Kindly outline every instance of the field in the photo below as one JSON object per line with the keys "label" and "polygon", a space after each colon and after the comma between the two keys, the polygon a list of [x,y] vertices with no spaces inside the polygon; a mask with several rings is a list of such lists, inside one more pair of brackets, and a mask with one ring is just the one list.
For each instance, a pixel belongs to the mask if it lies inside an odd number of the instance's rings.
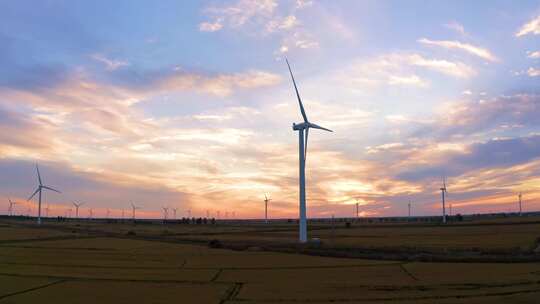
{"label": "field", "polygon": [[[0,303],[181,303],[469,303],[537,303],[540,296],[540,258],[535,251],[540,233],[539,218],[529,218],[455,224],[446,226],[409,224],[367,225],[354,224],[349,228],[336,224],[320,223],[312,226],[311,236],[321,238],[321,245],[298,246],[295,241],[297,227],[292,223],[261,224],[221,223],[214,225],[108,223],[93,221],[55,223],[50,221],[39,227],[29,221],[3,219],[0,224]],[[368,259],[354,256],[367,251],[372,258]],[[211,248],[206,244],[213,239],[215,247]]]}

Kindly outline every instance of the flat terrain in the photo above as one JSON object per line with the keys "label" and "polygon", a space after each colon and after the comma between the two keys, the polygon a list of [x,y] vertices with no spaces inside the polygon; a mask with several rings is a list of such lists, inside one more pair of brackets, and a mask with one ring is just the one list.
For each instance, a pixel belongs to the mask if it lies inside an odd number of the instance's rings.
{"label": "flat terrain", "polygon": [[[0,303],[173,303],[469,303],[537,303],[540,296],[540,262],[505,263],[501,262],[426,262],[403,259],[375,259],[323,257],[294,246],[296,230],[294,224],[246,225],[235,223],[221,223],[215,226],[169,224],[165,225],[151,224],[138,225],[89,222],[47,223],[41,227],[22,221],[2,220],[0,226]],[[412,224],[372,225],[339,228],[321,224],[313,225],[311,236],[321,237],[324,249],[334,248],[383,250],[387,248],[441,252],[452,249],[467,251],[475,249],[498,253],[508,256],[524,254],[535,257],[534,251],[540,232],[540,225],[533,219],[525,220],[480,223],[476,225],[423,226]],[[210,248],[205,244],[212,239],[218,239],[226,248],[229,241],[238,250]],[[277,244],[278,250],[263,247],[264,243]],[[237,247],[243,242],[249,245]]]}

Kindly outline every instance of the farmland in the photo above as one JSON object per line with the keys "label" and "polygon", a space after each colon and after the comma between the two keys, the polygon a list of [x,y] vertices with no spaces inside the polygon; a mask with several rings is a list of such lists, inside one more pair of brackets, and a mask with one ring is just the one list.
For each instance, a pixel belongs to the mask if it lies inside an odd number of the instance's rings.
{"label": "farmland", "polygon": [[[33,222],[20,220],[1,220],[0,225],[0,303],[161,303],[179,302],[186,303],[354,303],[358,302],[401,303],[534,303],[540,294],[540,260],[535,252],[540,231],[537,217],[525,221],[509,219],[475,224],[435,225],[398,224],[378,225],[353,225],[349,228],[321,223],[312,226],[309,236],[321,238],[321,245],[313,246],[296,246],[296,227],[294,223],[280,223],[265,225],[249,223],[220,223],[216,225],[150,224],[117,223],[90,221],[56,223],[48,220],[42,227],[35,226]],[[410,255],[393,259],[383,255],[385,251],[400,252],[417,252],[432,253],[431,261]],[[382,257],[364,258],[342,256],[341,250],[352,253],[367,250],[372,254],[380,252]],[[468,261],[465,252],[488,256],[487,260],[473,257]],[[527,256],[525,260],[511,261],[515,256]],[[454,254],[462,254],[459,261],[451,260]],[[211,239],[218,244],[212,248],[207,245]]]}

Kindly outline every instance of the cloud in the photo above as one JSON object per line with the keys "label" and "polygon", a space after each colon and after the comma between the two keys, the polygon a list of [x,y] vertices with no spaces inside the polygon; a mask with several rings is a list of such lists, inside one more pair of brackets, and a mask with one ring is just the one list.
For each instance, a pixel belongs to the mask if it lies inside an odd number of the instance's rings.
{"label": "cloud", "polygon": [[283,18],[271,20],[266,26],[267,31],[270,32],[274,32],[278,30],[290,30],[295,27],[299,25],[299,22],[295,15],[290,15]]}
{"label": "cloud", "polygon": [[476,73],[474,69],[461,62],[453,62],[445,60],[427,59],[418,54],[414,54],[408,57],[408,62],[412,65],[423,67],[440,72],[441,73],[449,75],[460,78],[469,78],[475,75]]}
{"label": "cloud", "polygon": [[522,26],[515,35],[516,37],[520,37],[525,35],[532,34],[536,35],[540,34],[540,15],[539,15]]}
{"label": "cloud", "polygon": [[483,142],[479,142],[468,145],[462,150],[456,150],[445,153],[440,159],[432,161],[427,165],[415,164],[412,169],[407,169],[397,174],[397,178],[413,181],[445,175],[454,176],[458,176],[476,170],[489,168],[491,170],[527,163],[536,159],[540,156],[540,135],[533,136],[501,139],[493,139]]}
{"label": "cloud", "polygon": [[108,71],[114,71],[122,67],[129,66],[129,62],[121,60],[110,59],[101,54],[94,54],[93,56],[92,54],[92,58],[97,61],[103,63]]}
{"label": "cloud", "polygon": [[204,10],[208,15],[213,16],[212,21],[202,22],[199,26],[200,31],[217,31],[227,27],[234,28],[238,28],[251,22],[256,23],[261,23],[263,19],[270,17],[273,13],[278,4],[275,0],[240,0],[228,6],[216,7],[209,7]]}
{"label": "cloud", "polygon": [[439,40],[430,40],[426,38],[422,38],[417,41],[422,44],[438,46],[449,49],[458,49],[462,50],[479,57],[492,62],[496,62],[499,61],[496,56],[493,55],[489,50],[468,44],[457,41]]}
{"label": "cloud", "polygon": [[343,70],[337,73],[337,77],[341,83],[349,83],[353,90],[359,89],[374,88],[381,86],[394,86],[424,88],[429,87],[430,83],[419,73],[428,70],[458,78],[469,78],[476,74],[475,70],[463,63],[444,60],[427,58],[419,54],[411,53],[394,53],[390,54],[382,55],[372,58],[355,60]]}
{"label": "cloud", "polygon": [[205,32],[215,32],[221,30],[223,27],[222,20],[220,19],[215,20],[217,21],[211,22],[203,22],[199,24],[199,30]]}
{"label": "cloud", "polygon": [[540,76],[540,69],[535,68],[531,67],[527,70],[527,75],[529,75],[531,77],[535,77]]}
{"label": "cloud", "polygon": [[500,96],[487,100],[483,99],[477,100],[456,102],[445,105],[440,111],[438,116],[433,123],[425,126],[416,132],[415,136],[423,137],[429,134],[435,135],[437,138],[454,136],[471,135],[481,132],[486,132],[501,126],[510,126],[517,125],[531,127],[539,127],[540,123],[537,118],[540,114],[540,96],[532,94],[517,94],[508,96]]}
{"label": "cloud", "polygon": [[533,51],[535,52],[528,51],[527,53],[527,57],[529,58],[536,59],[540,59],[540,51]]}
{"label": "cloud", "polygon": [[464,36],[468,35],[467,34],[463,25],[455,21],[453,21],[443,25],[447,28],[453,30],[460,34]]}

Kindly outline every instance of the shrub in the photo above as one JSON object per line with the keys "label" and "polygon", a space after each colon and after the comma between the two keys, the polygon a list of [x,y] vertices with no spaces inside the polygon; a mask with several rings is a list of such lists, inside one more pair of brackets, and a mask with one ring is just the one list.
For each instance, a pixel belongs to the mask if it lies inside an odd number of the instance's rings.
{"label": "shrub", "polygon": [[208,243],[208,246],[211,248],[221,248],[223,247],[220,241],[216,239],[214,239],[212,240]]}

